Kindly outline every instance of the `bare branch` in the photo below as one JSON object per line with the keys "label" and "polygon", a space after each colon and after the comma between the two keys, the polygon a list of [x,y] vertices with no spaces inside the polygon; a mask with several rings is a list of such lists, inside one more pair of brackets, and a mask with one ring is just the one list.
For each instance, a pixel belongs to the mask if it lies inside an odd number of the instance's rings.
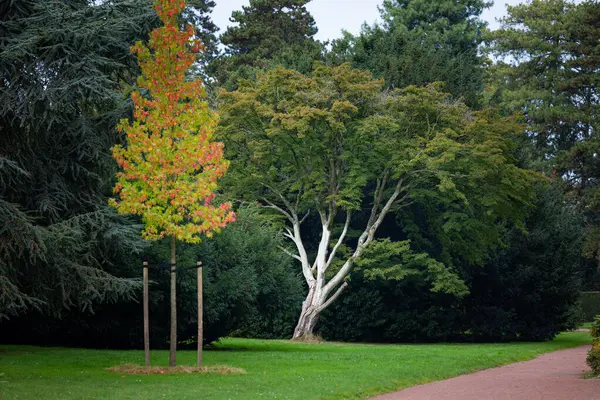
{"label": "bare branch", "polygon": [[299,208],[301,193],[301,192],[299,189],[297,194],[296,197],[295,209],[298,210]]}
{"label": "bare branch", "polygon": [[293,226],[294,233],[289,228],[285,228],[284,236],[292,240],[296,246],[298,252],[298,256],[302,266],[302,271],[306,281],[309,284],[315,280],[312,269],[309,263],[308,259],[308,255],[304,246],[302,240],[300,233],[300,228],[298,223],[294,221]]}
{"label": "bare branch", "polygon": [[295,237],[294,236],[288,228],[285,228],[285,231],[284,236],[292,240],[293,241],[295,241]]}
{"label": "bare branch", "polygon": [[297,260],[302,261],[301,257],[296,254],[291,253],[291,252],[284,247],[283,246],[279,246],[280,250],[281,250],[288,255]]}
{"label": "bare branch", "polygon": [[308,210],[304,216],[300,219],[299,224],[302,224],[309,215],[310,214],[310,210]]}
{"label": "bare branch", "polygon": [[265,198],[262,198],[263,201],[269,205],[264,206],[264,205],[261,207],[266,208],[270,208],[276,210],[280,213],[287,217],[290,222],[294,223],[294,220],[291,214],[287,212],[280,207],[271,202]]}
{"label": "bare branch", "polygon": [[280,197],[292,216],[293,217],[297,219],[297,214],[296,210],[291,204],[285,197],[282,193],[275,189],[271,186],[264,183],[260,183],[264,186]]}
{"label": "bare branch", "polygon": [[394,191],[371,226],[367,226],[359,238],[355,251],[350,258],[348,258],[344,264],[331,280],[327,283],[323,289],[323,293],[328,293],[340,283],[351,270],[354,262],[373,239],[376,231],[380,225],[398,196],[402,189],[403,180],[401,178],[396,185]]}
{"label": "bare branch", "polygon": [[396,200],[400,193],[402,189],[402,185],[403,181],[401,178],[397,183],[393,193],[388,200],[381,211],[377,219],[369,229],[369,239],[372,240],[375,231],[383,221],[383,220],[393,204]]}
{"label": "bare branch", "polygon": [[367,227],[371,226],[375,220],[377,213],[379,209],[379,205],[381,204],[383,193],[387,184],[387,180],[389,176],[389,170],[386,168],[383,173],[382,178],[377,180],[377,184],[376,189],[374,195],[374,200],[371,212],[371,214],[367,223]]}
{"label": "bare branch", "polygon": [[320,306],[318,310],[319,312],[324,310],[325,309],[338,298],[343,291],[348,285],[348,283],[347,282],[343,282],[343,283],[337,290],[324,304]]}
{"label": "bare branch", "polygon": [[351,218],[351,213],[349,209],[347,212],[346,219],[343,230],[339,237],[337,242],[334,246],[332,250],[326,263],[325,269],[327,269],[331,264],[333,260],[338,249],[343,242],[347,233],[349,226]]}

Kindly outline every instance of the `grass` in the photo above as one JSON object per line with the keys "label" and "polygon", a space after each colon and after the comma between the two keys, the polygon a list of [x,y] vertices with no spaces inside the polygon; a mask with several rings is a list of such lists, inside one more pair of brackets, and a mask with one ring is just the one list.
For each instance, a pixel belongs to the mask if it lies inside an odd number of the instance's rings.
{"label": "grass", "polygon": [[579,327],[579,328],[590,329],[591,329],[593,322],[586,322],[582,323]]}
{"label": "grass", "polygon": [[[104,369],[112,366],[143,361],[143,351],[134,350],[128,351],[30,347],[26,346],[0,346],[0,396],[1,400],[18,399],[179,399],[235,399],[363,399],[371,395],[386,392],[413,385],[446,378],[504,364],[530,359],[539,354],[591,343],[587,332],[569,332],[559,335],[554,341],[537,343],[396,345],[343,344],[339,343],[308,344],[291,342],[242,339],[224,339],[214,350],[206,351],[204,357],[206,365],[227,365],[244,369],[248,374],[121,375]],[[196,353],[192,351],[180,351],[177,358],[180,365],[194,365]],[[168,351],[152,351],[152,365],[167,365]]]}

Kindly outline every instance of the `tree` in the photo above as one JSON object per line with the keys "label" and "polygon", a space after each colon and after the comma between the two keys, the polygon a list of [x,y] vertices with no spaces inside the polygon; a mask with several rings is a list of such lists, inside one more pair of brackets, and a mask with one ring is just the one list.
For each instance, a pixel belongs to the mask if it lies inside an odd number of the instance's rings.
{"label": "tree", "polygon": [[[462,298],[429,291],[426,276],[415,273],[400,282],[368,278],[368,269],[357,268],[351,275],[352,284],[343,298],[328,309],[318,332],[327,340],[373,342],[482,341],[539,341],[551,339],[561,332],[576,327],[581,278],[578,272],[580,260],[580,243],[583,237],[581,214],[565,200],[560,185],[537,185],[535,207],[524,220],[526,232],[509,222],[501,228],[502,242],[506,245],[492,251],[481,265],[470,265],[454,254],[454,262],[461,277],[468,285],[470,293]],[[435,221],[426,221],[421,228],[423,236],[433,239],[430,230],[436,231]],[[458,247],[462,247],[461,240],[452,240]],[[465,232],[469,238],[468,223],[464,223]],[[400,225],[399,230],[415,229]]]}
{"label": "tree", "polygon": [[598,204],[600,165],[597,155],[600,150],[598,134],[598,114],[600,103],[598,92],[600,65],[600,51],[598,47],[600,7],[597,1],[584,1],[578,4],[565,0],[535,1],[508,8],[508,15],[502,20],[503,28],[489,34],[490,51],[503,61],[495,65],[490,80],[490,101],[508,112],[518,111],[525,116],[530,143],[526,151],[530,165],[563,178],[570,199],[582,206],[589,224],[583,253],[600,261],[600,216]]}
{"label": "tree", "polygon": [[195,61],[195,53],[201,49],[200,41],[193,39],[194,31],[190,24],[182,32],[179,28],[179,17],[185,5],[184,1],[157,0],[154,7],[164,25],[151,31],[148,47],[139,42],[131,49],[137,54],[142,74],[138,80],[138,87],[145,90],[144,95],[138,89],[132,93],[135,121],[122,120],[118,129],[127,135],[127,147],[118,145],[113,148],[113,154],[122,171],[117,174],[118,181],[114,190],[119,196],[119,200],[111,199],[110,203],[119,213],[141,215],[145,225],[143,236],[147,239],[154,240],[164,237],[171,237],[171,311],[170,366],[176,365],[175,355],[177,340],[176,313],[176,239],[196,244],[201,241],[201,235],[210,236],[235,218],[228,203],[223,203],[217,207],[212,204],[216,182],[227,170],[228,162],[224,160],[222,143],[210,142],[217,119],[215,113],[209,108],[201,81],[185,81],[185,74]]}
{"label": "tree", "polygon": [[[286,235],[297,249],[291,256],[300,262],[308,291],[293,338],[310,336],[319,316],[347,287],[346,277],[357,263],[375,264],[394,255],[401,259],[401,263],[373,269],[371,273],[391,279],[401,279],[413,268],[424,267],[431,278],[432,289],[462,295],[467,289],[452,268],[423,253],[412,252],[410,241],[393,242],[375,237],[388,213],[406,206],[423,193],[433,193],[454,203],[468,205],[470,193],[485,189],[490,218],[497,222],[510,216],[518,219],[531,194],[529,183],[534,179],[530,173],[515,166],[508,134],[518,131],[519,126],[511,119],[502,119],[492,112],[470,112],[462,103],[448,101],[448,96],[432,86],[425,88],[410,87],[390,93],[382,91],[383,82],[372,78],[370,73],[354,69],[346,64],[336,67],[318,66],[310,77],[281,68],[258,74],[257,82],[243,81],[237,91],[222,94],[222,118],[218,134],[226,143],[232,163],[231,182],[235,195],[255,201],[285,217],[288,224]],[[300,227],[312,210],[319,216],[320,232],[317,253],[311,258]],[[361,233],[356,240],[348,241],[348,232],[357,230]],[[342,225],[338,231],[336,224],[342,217]]]}
{"label": "tree", "polygon": [[17,1],[0,3],[0,186],[0,320],[34,311],[59,317],[65,309],[90,309],[97,303],[131,298],[141,283],[120,272],[133,256],[146,247],[139,237],[139,227],[132,218],[118,216],[106,203],[115,169],[109,148],[119,140],[113,125],[130,110],[122,95],[123,85],[134,83],[137,67],[128,50],[130,45],[149,34],[152,19],[142,3],[115,1],[98,3],[73,0],[69,1]]}
{"label": "tree", "polygon": [[478,47],[481,42],[485,22],[478,18],[481,13],[490,3],[483,0],[444,0],[440,1],[418,0],[385,0],[380,10],[383,24],[371,26],[364,25],[361,33],[357,37],[346,32],[341,39],[334,41],[329,57],[334,62],[349,61],[357,68],[370,70],[375,76],[385,78],[386,86],[390,88],[400,88],[412,85],[420,86],[436,82],[443,82],[447,91],[470,106],[477,106],[480,102],[480,95],[483,88],[483,60],[478,54]]}
{"label": "tree", "polygon": [[225,54],[210,66],[209,70],[215,77],[220,85],[230,90],[236,88],[238,78],[252,78],[256,70],[264,69],[272,65],[279,65],[307,72],[311,70],[314,60],[320,57],[321,45],[313,39],[317,31],[314,19],[305,7],[309,0],[250,0],[250,5],[242,7],[241,11],[234,11],[230,19],[234,25],[229,27],[220,37],[222,44],[226,46]]}
{"label": "tree", "polygon": [[[241,206],[236,211],[236,221],[226,226],[220,234],[199,244],[178,244],[177,262],[181,265],[193,265],[198,259],[203,261],[204,267],[204,343],[209,343],[229,335],[278,339],[288,337],[293,330],[303,297],[303,281],[292,265],[294,261],[279,249],[285,243],[280,227],[255,206]],[[143,347],[142,316],[137,301],[97,305],[93,314],[71,309],[60,319],[37,315],[30,315],[4,322],[0,331],[0,342],[4,343],[94,348],[130,349]],[[152,283],[150,290],[151,338],[154,348],[168,348],[169,326],[169,282],[170,278],[163,270],[151,268],[149,273]],[[192,269],[178,273],[177,285],[179,322],[178,327],[179,343],[192,341],[197,335],[196,305],[196,271]],[[169,257],[169,239],[153,242],[144,252],[151,264],[159,264]],[[131,276],[139,276],[139,261],[131,263]]]}

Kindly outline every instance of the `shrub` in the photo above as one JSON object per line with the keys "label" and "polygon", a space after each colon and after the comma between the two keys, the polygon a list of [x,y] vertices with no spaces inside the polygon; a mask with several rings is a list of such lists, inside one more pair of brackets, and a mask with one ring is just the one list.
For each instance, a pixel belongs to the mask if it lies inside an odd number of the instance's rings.
{"label": "shrub", "polygon": [[586,360],[591,369],[591,375],[596,376],[600,376],[600,315],[596,316],[591,328],[590,333],[593,339],[593,343],[592,348],[589,352]]}
{"label": "shrub", "polygon": [[[204,267],[204,338],[206,344],[239,329],[247,336],[278,338],[291,336],[303,297],[303,287],[299,269],[294,268],[293,260],[282,252],[279,247],[283,242],[277,228],[265,220],[255,208],[246,207],[237,211],[237,221],[212,238],[199,245],[181,245],[178,251],[178,265],[183,267],[195,265],[196,260],[202,260]],[[142,305],[135,302],[121,302],[116,304],[99,305],[93,314],[74,311],[59,320],[36,314],[32,314],[3,323],[0,329],[0,342],[46,345],[76,346],[102,348],[142,348]],[[164,270],[150,269],[150,301],[151,347],[156,348],[168,346],[169,328],[169,274]],[[186,342],[195,344],[197,318],[196,293],[196,270],[192,269],[178,274],[178,338],[184,349]],[[154,243],[148,253],[151,265],[163,263],[169,259],[169,245],[167,241]],[[141,260],[134,260],[128,270],[137,276],[141,276]]]}
{"label": "shrub", "polygon": [[600,292],[581,292],[580,300],[583,316],[584,321],[593,321],[595,316],[600,315]]}

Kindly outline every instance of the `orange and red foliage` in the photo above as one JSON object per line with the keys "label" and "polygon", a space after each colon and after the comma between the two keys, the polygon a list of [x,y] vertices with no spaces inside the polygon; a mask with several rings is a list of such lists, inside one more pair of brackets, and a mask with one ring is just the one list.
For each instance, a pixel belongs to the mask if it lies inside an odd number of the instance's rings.
{"label": "orange and red foliage", "polygon": [[201,43],[194,38],[194,29],[188,25],[184,30],[180,30],[180,16],[186,1],[158,0],[153,5],[164,25],[151,32],[148,47],[139,42],[131,49],[137,55],[142,74],[138,79],[138,90],[131,95],[134,106],[134,121],[123,119],[117,128],[127,135],[126,147],[118,145],[113,148],[113,155],[121,169],[117,176],[117,182],[114,191],[120,199],[111,199],[110,204],[123,214],[134,214],[142,216],[145,226],[143,237],[153,240],[167,236],[193,243],[199,242],[201,235],[210,236],[235,218],[229,203],[212,205],[218,178],[225,174],[229,164],[223,157],[223,143],[210,141],[219,116],[209,108],[201,80],[186,81],[185,74],[195,61],[195,53],[202,49]]}

